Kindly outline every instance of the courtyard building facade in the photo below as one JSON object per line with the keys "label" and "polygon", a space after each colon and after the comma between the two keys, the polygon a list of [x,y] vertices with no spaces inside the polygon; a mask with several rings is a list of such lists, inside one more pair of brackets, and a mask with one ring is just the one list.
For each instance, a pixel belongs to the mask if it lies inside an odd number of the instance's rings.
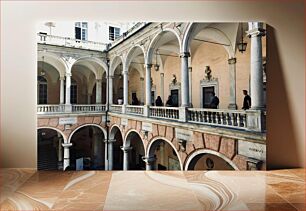
{"label": "courtyard building facade", "polygon": [[[136,24],[125,32],[119,34],[117,29],[110,29],[108,33],[117,33],[116,38],[111,43],[102,43],[89,41],[80,37],[60,39],[51,35],[38,33],[37,93],[38,137],[38,169],[59,169],[144,170],[254,170],[265,169],[266,163],[266,36],[265,24],[258,22],[240,23],[146,22]],[[245,96],[242,90],[247,90],[251,100],[250,109],[243,109]],[[219,99],[217,105],[212,106],[213,95]]]}

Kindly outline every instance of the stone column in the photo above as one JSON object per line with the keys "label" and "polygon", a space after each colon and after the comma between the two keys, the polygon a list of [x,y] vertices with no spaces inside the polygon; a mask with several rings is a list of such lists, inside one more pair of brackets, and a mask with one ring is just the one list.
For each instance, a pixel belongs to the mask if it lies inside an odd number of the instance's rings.
{"label": "stone column", "polygon": [[188,107],[189,105],[189,81],[188,64],[188,57],[190,57],[190,53],[188,52],[184,52],[180,54],[181,62],[181,103],[180,107]]}
{"label": "stone column", "polygon": [[96,104],[101,104],[102,102],[102,79],[97,79],[96,82]]}
{"label": "stone column", "polygon": [[108,166],[108,170],[113,170],[113,143],[117,140],[113,139],[109,139],[111,140],[108,140],[108,159],[109,161]]}
{"label": "stone column", "polygon": [[192,103],[192,67],[190,67],[188,68],[189,72],[189,104],[191,107]]}
{"label": "stone column", "polygon": [[128,71],[126,70],[127,71],[123,71],[123,87],[124,85],[123,90],[124,88],[123,93],[123,113],[125,113],[125,110],[127,109],[125,109],[128,104]]}
{"label": "stone column", "polygon": [[161,85],[160,83],[161,88],[161,92],[160,95],[163,103],[165,106],[164,92],[164,73],[160,73],[160,77],[161,83],[160,81]]}
{"label": "stone column", "polygon": [[145,104],[146,106],[150,106],[151,104],[151,70],[152,64],[146,64],[146,82],[145,80],[146,86],[146,100]]}
{"label": "stone column", "polygon": [[64,77],[60,77],[60,104],[64,104],[65,103],[64,94],[65,90],[64,85]]}
{"label": "stone column", "polygon": [[58,135],[58,161],[59,163],[62,162],[63,159],[62,154],[62,137],[60,133],[56,134]]}
{"label": "stone column", "polygon": [[141,91],[141,97],[140,95],[141,99],[140,99],[143,104],[144,104],[144,93],[145,95],[144,88],[144,78],[142,77],[140,77],[140,81]]}
{"label": "stone column", "polygon": [[67,105],[71,105],[70,93],[71,91],[71,73],[66,73],[66,94],[65,98],[66,96],[65,103]]}
{"label": "stone column", "polygon": [[236,98],[236,58],[231,58],[228,60],[229,68],[229,78],[230,88],[229,86],[230,91],[230,95],[228,109],[237,109]]}
{"label": "stone column", "polygon": [[63,170],[65,170],[69,165],[70,167],[70,151],[69,147],[73,146],[72,145],[72,143],[63,143],[62,145],[64,148],[64,157]]}
{"label": "stone column", "polygon": [[131,147],[123,146],[120,148],[124,151],[123,160],[123,170],[128,170],[129,168],[129,155],[128,157],[129,153],[129,149],[130,150],[133,148]]}
{"label": "stone column", "polygon": [[251,40],[251,70],[250,79],[251,85],[250,89],[251,99],[251,109],[256,110],[260,110],[264,109],[264,101],[263,94],[264,96],[263,87],[263,77],[262,56],[262,36],[266,35],[265,34],[265,30],[261,27],[263,27],[262,23],[256,22],[250,22],[249,25],[249,31],[247,32]]}
{"label": "stone column", "polygon": [[155,156],[150,156],[148,157],[142,157],[143,160],[146,164],[146,168],[147,172],[149,170],[154,170],[155,163],[156,159]]}
{"label": "stone column", "polygon": [[87,96],[87,103],[90,104],[91,104],[91,99],[92,93],[88,93]]}
{"label": "stone column", "polygon": [[109,85],[108,83],[108,89],[107,93],[108,97],[107,96],[108,100],[107,103],[110,105],[114,104],[113,103],[113,80],[114,76],[110,76],[109,75],[108,80]]}

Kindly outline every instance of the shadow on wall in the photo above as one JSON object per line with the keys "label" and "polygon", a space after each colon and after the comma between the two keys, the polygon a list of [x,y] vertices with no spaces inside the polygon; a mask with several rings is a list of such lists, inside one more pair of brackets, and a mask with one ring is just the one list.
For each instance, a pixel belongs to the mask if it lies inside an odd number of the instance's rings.
{"label": "shadow on wall", "polygon": [[[297,141],[294,132],[294,127],[292,119],[292,114],[290,110],[290,105],[284,74],[284,70],[281,62],[276,34],[276,30],[272,26],[267,25],[267,66],[267,120],[267,170],[283,168],[290,168],[297,167],[298,159]],[[296,96],[298,98],[298,92]]]}

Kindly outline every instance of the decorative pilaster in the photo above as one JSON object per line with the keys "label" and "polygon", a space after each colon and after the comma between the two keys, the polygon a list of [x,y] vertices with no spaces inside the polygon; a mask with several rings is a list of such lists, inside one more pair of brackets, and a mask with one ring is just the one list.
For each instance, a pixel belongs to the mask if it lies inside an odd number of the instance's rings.
{"label": "decorative pilaster", "polygon": [[131,147],[125,146],[121,146],[121,148],[123,151],[124,152],[123,157],[123,170],[128,170],[129,166],[129,151],[133,148]]}
{"label": "decorative pilaster", "polygon": [[63,143],[62,145],[64,148],[64,157],[63,170],[65,170],[69,165],[70,167],[70,151],[69,147],[73,146],[72,145],[72,143]]}
{"label": "decorative pilaster", "polygon": [[64,104],[65,103],[64,94],[65,90],[64,85],[65,80],[64,82],[65,78],[64,77],[60,77],[60,104]]}
{"label": "decorative pilaster", "polygon": [[263,76],[262,55],[262,38],[265,34],[265,30],[263,28],[263,24],[258,22],[250,22],[249,25],[249,30],[247,33],[251,40],[251,65],[250,84],[251,105],[251,109],[256,110],[263,110],[264,108],[264,102],[263,81]]}
{"label": "decorative pilaster", "polygon": [[140,77],[140,85],[141,89],[140,100],[143,104],[144,102],[144,94],[145,96],[144,87],[144,78],[142,77]]}
{"label": "decorative pilaster", "polygon": [[189,73],[189,105],[192,106],[192,67],[188,67]]}
{"label": "decorative pilaster", "polygon": [[233,110],[237,109],[236,98],[236,58],[231,58],[228,60],[229,68],[229,72],[230,94],[228,109],[233,109]]}
{"label": "decorative pilaster", "polygon": [[102,79],[97,79],[96,82],[96,104],[101,104],[102,102]]}
{"label": "decorative pilaster", "polygon": [[152,64],[146,64],[146,77],[145,75],[146,79],[145,83],[146,87],[146,101],[145,105],[150,106],[151,104],[151,72]]}
{"label": "decorative pilaster", "polygon": [[189,80],[188,63],[188,57],[190,57],[190,53],[188,52],[184,52],[180,54],[181,62],[181,97],[182,101],[181,102],[181,107],[188,107],[189,105]]}
{"label": "decorative pilaster", "polygon": [[160,84],[161,82],[160,87],[161,85],[160,89],[161,87],[161,91],[160,95],[163,103],[165,106],[164,92],[164,73],[160,73],[160,82],[161,80]]}

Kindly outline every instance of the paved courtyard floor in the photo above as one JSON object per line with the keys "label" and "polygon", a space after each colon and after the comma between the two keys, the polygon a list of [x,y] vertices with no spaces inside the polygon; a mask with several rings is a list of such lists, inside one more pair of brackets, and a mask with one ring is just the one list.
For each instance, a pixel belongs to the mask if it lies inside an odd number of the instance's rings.
{"label": "paved courtyard floor", "polygon": [[1,185],[1,198],[0,202],[1,210],[278,210],[305,210],[305,169],[299,169],[267,171],[184,171],[74,171],[67,172],[55,171],[38,171],[30,169],[1,169],[0,173]]}

